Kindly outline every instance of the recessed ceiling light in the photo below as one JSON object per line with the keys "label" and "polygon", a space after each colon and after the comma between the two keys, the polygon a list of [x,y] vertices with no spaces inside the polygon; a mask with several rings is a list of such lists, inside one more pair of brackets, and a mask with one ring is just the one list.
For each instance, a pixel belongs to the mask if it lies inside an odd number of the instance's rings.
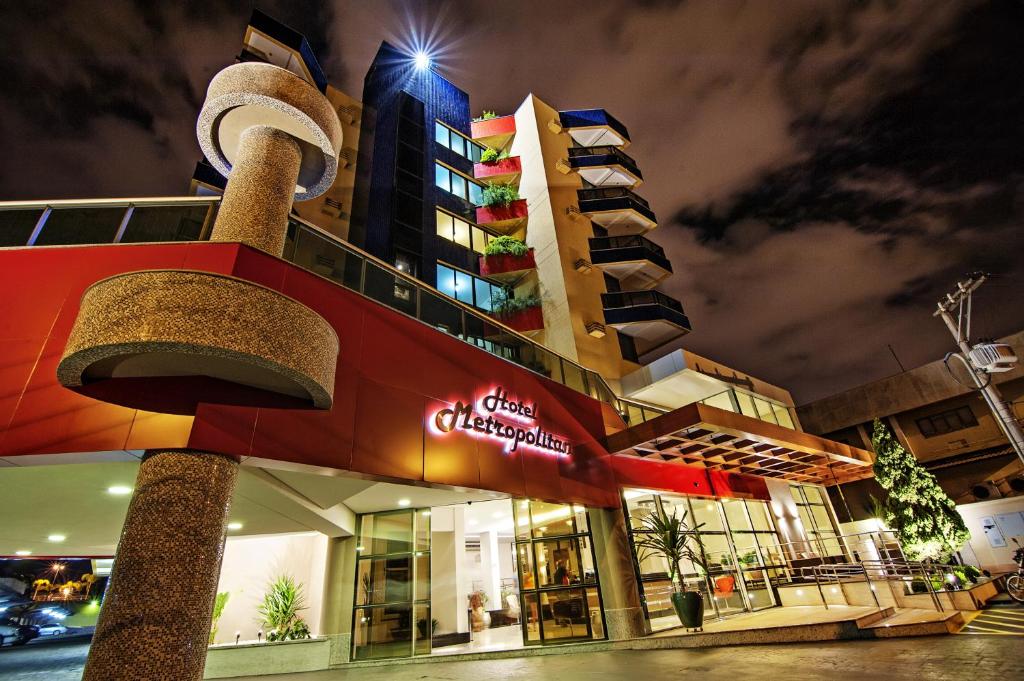
{"label": "recessed ceiling light", "polygon": [[50,534],[47,539],[51,542],[63,542],[66,538],[66,536],[62,534]]}
{"label": "recessed ceiling light", "polygon": [[241,522],[230,522],[226,525],[228,530],[238,530],[242,529],[243,525]]}
{"label": "recessed ceiling light", "polygon": [[26,556],[31,555],[32,552],[28,550],[17,550],[16,552],[15,550],[15,555],[20,556]]}
{"label": "recessed ceiling light", "polygon": [[115,485],[107,488],[107,493],[114,495],[126,495],[132,493],[132,487],[120,485]]}
{"label": "recessed ceiling light", "polygon": [[403,498],[398,500],[398,506],[402,507],[406,507],[410,505],[411,504],[411,500],[407,498]]}
{"label": "recessed ceiling light", "polygon": [[498,519],[504,517],[504,515],[501,511],[497,511],[492,513],[492,518]]}

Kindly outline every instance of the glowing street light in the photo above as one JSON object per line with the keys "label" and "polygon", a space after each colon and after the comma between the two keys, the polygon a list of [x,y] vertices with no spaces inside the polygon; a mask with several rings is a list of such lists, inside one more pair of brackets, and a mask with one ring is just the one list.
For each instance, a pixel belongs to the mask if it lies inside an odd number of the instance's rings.
{"label": "glowing street light", "polygon": [[422,71],[429,69],[432,63],[431,57],[426,52],[421,50],[416,52],[414,56],[414,64],[417,70]]}

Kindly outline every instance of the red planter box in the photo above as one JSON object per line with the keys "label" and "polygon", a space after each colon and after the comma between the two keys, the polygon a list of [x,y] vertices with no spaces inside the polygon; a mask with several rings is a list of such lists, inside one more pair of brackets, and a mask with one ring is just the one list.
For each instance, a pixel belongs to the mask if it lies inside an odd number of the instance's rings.
{"label": "red planter box", "polygon": [[531,247],[526,255],[516,256],[508,254],[480,256],[480,275],[493,277],[510,274],[516,274],[536,268],[534,251]]}
{"label": "red planter box", "polygon": [[490,206],[481,206],[476,209],[476,223],[492,226],[510,226],[518,223],[527,218],[528,214],[527,200],[519,199],[512,202],[507,206],[500,205]]}
{"label": "red planter box", "polygon": [[496,318],[506,325],[517,331],[523,333],[533,331],[542,330],[544,327],[543,315],[541,306],[527,308],[507,315],[495,314]]}
{"label": "red planter box", "polygon": [[509,157],[489,163],[474,163],[474,177],[478,179],[502,182],[517,178],[521,173],[521,162],[518,156]]}
{"label": "red planter box", "polygon": [[484,143],[493,148],[499,149],[515,135],[516,131],[515,118],[513,114],[481,121],[472,121],[471,126],[471,132],[473,139]]}

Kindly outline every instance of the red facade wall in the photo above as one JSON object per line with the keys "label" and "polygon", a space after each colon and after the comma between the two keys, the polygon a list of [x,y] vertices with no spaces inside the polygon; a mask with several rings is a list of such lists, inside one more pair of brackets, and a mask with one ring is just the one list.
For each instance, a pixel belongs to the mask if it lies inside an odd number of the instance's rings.
{"label": "red facade wall", "polygon": [[[377,478],[480,488],[541,499],[609,507],[618,506],[618,486],[659,487],[658,481],[670,480],[676,492],[730,494],[728,481],[712,485],[702,470],[610,456],[601,443],[607,427],[623,427],[610,406],[505,361],[286,262],[237,244],[184,243],[3,249],[0,258],[0,358],[0,457],[181,447],[345,470]],[[337,331],[340,347],[333,408],[324,412],[201,404],[194,417],[158,414],[107,404],[65,389],[56,382],[56,369],[86,286],[119,272],[160,268],[198,269],[242,277],[289,295],[320,313]],[[509,454],[499,441],[471,437],[465,432],[440,433],[427,426],[438,409],[474,400],[499,384],[513,396],[537,404],[539,425],[573,444],[573,455],[565,458],[525,448]],[[690,489],[697,474],[705,477],[700,489]]]}

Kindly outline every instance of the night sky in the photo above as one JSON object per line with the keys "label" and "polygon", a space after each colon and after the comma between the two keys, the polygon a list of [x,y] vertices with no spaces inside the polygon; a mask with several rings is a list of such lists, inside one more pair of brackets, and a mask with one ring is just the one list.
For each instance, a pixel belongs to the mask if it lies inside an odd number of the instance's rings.
{"label": "night sky", "polygon": [[[998,275],[975,295],[975,335],[998,336],[1024,328],[1024,231],[1024,3],[1018,0],[988,2],[691,1],[625,0],[470,2],[261,2],[255,5],[309,36],[333,84],[358,98],[366,67],[382,38],[402,44],[432,36],[443,73],[470,93],[474,111],[512,112],[530,91],[560,109],[604,107],[627,125],[634,141],[629,150],[647,179],[638,191],[651,202],[661,221],[652,238],[665,246],[677,272],[662,288],[681,300],[695,328],[684,346],[790,388],[800,403],[899,371],[888,344],[907,368],[938,358],[953,347],[944,326],[930,315],[937,300],[960,277],[979,268]],[[193,129],[209,78],[237,55],[252,3],[116,1],[6,4],[0,11],[0,139],[6,148],[0,170],[0,200],[183,194],[199,152]]]}

